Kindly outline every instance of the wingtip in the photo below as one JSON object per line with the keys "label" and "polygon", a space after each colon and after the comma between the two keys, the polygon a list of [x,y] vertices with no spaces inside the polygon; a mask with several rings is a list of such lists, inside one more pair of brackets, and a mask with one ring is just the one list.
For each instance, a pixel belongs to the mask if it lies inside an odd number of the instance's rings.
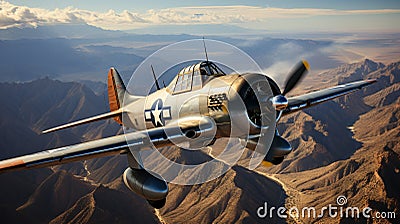
{"label": "wingtip", "polygon": [[13,158],[11,159],[0,161],[0,172],[4,171],[8,169],[12,169],[12,168],[20,166],[25,164],[24,160],[17,158]]}

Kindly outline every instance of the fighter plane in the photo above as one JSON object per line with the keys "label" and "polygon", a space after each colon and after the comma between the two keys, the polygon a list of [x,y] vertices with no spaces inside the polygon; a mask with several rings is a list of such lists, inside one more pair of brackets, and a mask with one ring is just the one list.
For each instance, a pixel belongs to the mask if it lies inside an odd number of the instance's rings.
{"label": "fighter plane", "polygon": [[[194,148],[212,145],[217,138],[232,137],[232,127],[236,127],[234,136],[247,141],[247,147],[254,151],[258,144],[264,147],[268,147],[267,153],[263,159],[262,165],[275,165],[281,163],[285,156],[292,151],[291,145],[276,130],[276,123],[283,116],[353,92],[377,81],[375,80],[364,80],[341,85],[297,96],[285,97],[299,82],[309,69],[309,64],[305,61],[300,62],[291,72],[282,91],[273,79],[264,74],[251,73],[237,74],[226,74],[217,64],[207,59],[182,68],[175,77],[167,86],[161,88],[153,72],[157,90],[146,96],[137,96],[128,92],[119,74],[115,68],[110,68],[108,75],[108,93],[110,112],[48,129],[42,132],[47,133],[104,119],[113,119],[121,125],[131,128],[135,131],[119,135],[44,151],[0,161],[0,172],[45,167],[106,156],[123,154],[127,156],[129,166],[123,174],[123,181],[129,189],[145,198],[153,208],[160,208],[164,206],[169,189],[166,181],[162,178],[156,177],[144,169],[135,153],[141,149],[150,146],[160,148],[190,141]],[[263,120],[270,109],[274,110],[274,122],[267,124],[274,130],[271,144],[265,144],[260,135],[265,125]],[[271,93],[257,96],[258,91],[263,92],[260,83],[267,83]],[[242,107],[235,107],[234,101],[242,101]]]}

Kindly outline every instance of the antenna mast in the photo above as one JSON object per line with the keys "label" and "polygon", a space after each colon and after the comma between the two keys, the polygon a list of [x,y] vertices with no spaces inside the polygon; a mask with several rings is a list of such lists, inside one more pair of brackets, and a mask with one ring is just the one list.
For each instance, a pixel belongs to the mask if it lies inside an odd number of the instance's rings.
{"label": "antenna mast", "polygon": [[207,63],[209,61],[208,58],[208,56],[205,42],[204,37],[203,35],[203,44],[206,58]]}
{"label": "antenna mast", "polygon": [[160,90],[160,87],[155,74],[154,70],[152,65],[151,64],[152,75],[153,73],[153,78],[154,78],[157,89],[158,90]]}

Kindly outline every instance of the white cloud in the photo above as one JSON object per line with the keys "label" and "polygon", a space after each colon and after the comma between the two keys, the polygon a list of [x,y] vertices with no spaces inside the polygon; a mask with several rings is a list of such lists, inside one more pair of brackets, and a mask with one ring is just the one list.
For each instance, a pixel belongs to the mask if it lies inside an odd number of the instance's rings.
{"label": "white cloud", "polygon": [[120,13],[117,13],[110,9],[107,13],[103,13],[86,10],[77,9],[72,7],[68,7],[61,9],[50,10],[38,8],[31,8],[24,6],[16,6],[3,0],[0,4],[0,28],[4,29],[12,27],[35,27],[39,25],[49,24],[84,23],[108,29],[124,29],[135,28],[135,25],[148,23],[149,22],[142,18],[136,13],[130,12],[126,10]]}
{"label": "white cloud", "polygon": [[17,6],[2,0],[0,3],[0,28],[4,29],[11,27],[34,27],[44,24],[71,23],[85,23],[106,29],[132,29],[145,26],[152,24],[156,25],[165,24],[222,24],[231,23],[235,24],[267,21],[268,19],[277,18],[296,18],[328,15],[332,16],[339,15],[389,14],[390,13],[400,13],[400,10],[394,9],[370,10],[339,10],[327,9],[299,8],[289,9],[264,7],[242,6],[219,6],[171,8],[156,10],[149,10],[143,13],[138,13],[125,10],[119,13],[112,10],[105,12],[98,12],[68,7],[61,9],[50,10],[38,8],[32,8],[24,6]]}

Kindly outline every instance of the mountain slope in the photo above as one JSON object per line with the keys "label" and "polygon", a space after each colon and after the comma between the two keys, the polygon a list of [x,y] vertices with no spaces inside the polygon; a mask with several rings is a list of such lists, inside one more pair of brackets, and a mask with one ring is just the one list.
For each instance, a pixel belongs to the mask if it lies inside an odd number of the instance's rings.
{"label": "mountain slope", "polygon": [[129,70],[130,72],[144,59],[131,52],[126,52],[127,49],[122,49],[105,46],[97,46],[96,50],[84,48],[81,43],[86,41],[78,38],[78,40],[61,38],[51,38],[49,39],[32,39],[10,40],[0,40],[0,56],[2,60],[0,67],[2,74],[0,77],[0,82],[23,81],[30,81],[45,77],[59,78],[65,80],[89,80],[105,82],[107,69],[113,65],[121,70]]}
{"label": "mountain slope", "polygon": [[[99,113],[99,108],[105,108],[104,98],[95,94],[89,89],[81,84],[75,83],[65,83],[48,79],[42,79],[27,83],[0,83],[0,102],[5,106],[0,113],[1,118],[0,123],[2,140],[0,144],[2,159],[43,150],[52,147],[56,147],[80,142],[85,138],[97,138],[113,134],[119,129],[119,125],[105,121],[98,122],[46,135],[38,135],[39,131],[57,124],[65,123],[69,121],[86,117]],[[76,201],[90,193],[94,188],[89,182],[85,182],[82,178],[73,177],[72,174],[86,174],[85,166],[80,162],[52,168],[61,171],[54,173],[48,168],[0,174],[0,183],[8,183],[0,185],[0,208],[2,208],[2,219],[11,222],[48,222],[67,210],[76,203]],[[106,195],[101,195],[97,199],[101,200]],[[150,218],[154,220],[151,210],[147,210],[151,213]],[[62,169],[70,170],[72,172],[68,173]],[[139,215],[134,211],[131,215]],[[107,215],[99,215],[96,217],[104,217]],[[90,134],[84,135],[85,131]]]}
{"label": "mountain slope", "polygon": [[149,207],[144,200],[140,200],[139,196],[132,195],[131,192],[123,192],[105,187],[101,185],[95,189],[95,190],[81,198],[70,208],[54,219],[49,223],[65,223],[69,222],[76,223],[134,223],[138,222],[145,223],[158,223],[157,219],[154,215]]}
{"label": "mountain slope", "polygon": [[[170,184],[170,192],[168,197],[166,206],[161,210],[162,217],[169,223],[181,223],[189,221],[199,223],[206,222],[229,223],[251,223],[264,222],[265,220],[257,217],[256,210],[259,207],[264,205],[264,202],[268,202],[269,206],[274,206],[276,207],[283,206],[286,196],[282,188],[275,182],[253,171],[250,171],[240,166],[234,166],[220,177],[212,181],[197,185],[191,186],[182,186]],[[275,223],[283,223],[285,220],[274,217],[268,220]]]}
{"label": "mountain slope", "polygon": [[[398,95],[399,73],[399,63],[386,65],[366,60],[359,63],[348,65],[322,75],[332,84],[357,79],[378,78],[378,82],[353,97],[341,98],[283,118],[279,127],[280,133],[292,143],[294,150],[281,164],[268,169],[261,167],[252,172],[237,164],[220,178],[200,185],[182,186],[171,184],[166,206],[158,211],[162,218],[169,223],[193,221],[198,222],[230,222],[261,223],[270,222],[279,223],[284,221],[275,216],[271,219],[259,219],[256,210],[266,202],[271,206],[299,207],[314,206],[319,209],[330,204],[335,205],[337,196],[344,195],[348,200],[347,206],[371,207],[374,211],[399,211],[400,124],[400,103]],[[30,221],[58,223],[73,222],[107,223],[114,222],[129,223],[136,221],[150,223],[159,222],[145,200],[129,191],[122,182],[120,177],[127,164],[125,155],[60,166],[51,169],[44,169],[0,175],[0,181],[7,184],[0,187],[2,215],[11,222],[27,222],[32,214],[39,214]],[[104,100],[82,85],[74,83],[64,83],[47,79],[21,84],[1,84],[0,101],[5,107],[1,114],[1,135],[5,137],[1,145],[2,158],[49,147],[103,136],[117,132],[120,126],[115,125],[108,129],[113,122],[101,122],[55,133],[48,136],[38,136],[37,131],[53,125],[84,117],[104,107]],[[199,151],[190,152],[172,147],[160,150],[165,156],[182,164],[193,164],[209,160],[209,156]],[[367,221],[363,219],[351,220],[323,217],[317,221],[328,223],[337,222]],[[195,180],[200,174],[187,171],[187,178]],[[396,222],[397,220],[374,220],[369,222]],[[273,173],[272,180],[259,172]],[[158,164],[160,169],[168,168],[167,164]],[[312,222],[317,220],[300,219],[301,222]],[[216,150],[222,145],[217,142]],[[288,222],[296,222],[289,217]]]}
{"label": "mountain slope", "polygon": [[[24,153],[32,152],[42,150],[47,148],[80,142],[84,134],[94,129],[105,121],[102,121],[70,129],[44,135],[39,135],[41,131],[47,128],[80,119],[95,115],[102,112],[106,112],[108,108],[102,96],[96,95],[88,88],[79,83],[64,83],[46,78],[26,83],[0,83],[0,101],[4,107],[0,112],[1,119],[0,124],[1,127],[0,132],[1,136],[5,136],[0,143],[0,147],[2,151],[1,157],[20,155]],[[104,135],[110,135],[114,128],[119,126],[112,123],[110,130],[105,129],[96,131],[98,135],[104,132]]]}
{"label": "mountain slope", "polygon": [[[282,175],[277,175],[278,178],[291,187],[296,189],[302,193],[297,196],[299,203],[296,205],[301,208],[307,206],[314,206],[319,209],[323,206],[330,204],[335,204],[336,198],[340,195],[346,196],[348,200],[347,206],[359,206],[361,209],[367,206],[373,209],[373,213],[378,212],[385,212],[392,211],[398,214],[400,202],[400,176],[399,172],[400,162],[400,136],[399,108],[397,104],[386,107],[386,110],[380,110],[379,115],[384,115],[387,111],[392,111],[396,118],[391,120],[383,119],[371,125],[371,119],[376,117],[376,111],[372,111],[361,116],[355,125],[355,138],[363,143],[363,147],[347,160],[342,160],[321,168],[300,172]],[[388,129],[388,125],[395,128]],[[368,125],[364,127],[365,121]],[[365,129],[369,130],[367,133]]]}
{"label": "mountain slope", "polygon": [[[349,157],[319,168],[292,173],[285,173],[276,175],[287,187],[295,190],[293,195],[289,195],[289,199],[295,198],[296,206],[300,208],[313,206],[319,209],[330,204],[336,204],[336,198],[341,195],[347,196],[348,203],[344,206],[358,206],[360,210],[367,206],[373,209],[370,215],[376,215],[376,212],[392,212],[399,213],[400,197],[400,174],[399,170],[400,164],[400,102],[397,87],[399,80],[398,63],[394,63],[364,74],[363,77],[378,78],[378,89],[374,85],[364,91],[365,98],[358,98],[373,108],[360,115],[353,126],[354,139],[363,145]],[[396,219],[384,219],[378,220],[370,218],[368,222],[396,222],[400,217]],[[350,222],[354,218],[336,218],[336,222]],[[326,212],[324,217],[318,220],[322,222],[331,222],[332,218],[327,217]],[[302,219],[303,222],[312,222],[317,219]],[[358,221],[366,222],[365,218],[361,217]],[[339,144],[344,139],[337,139]],[[349,108],[352,104],[347,104]],[[368,63],[376,64],[369,61]]]}
{"label": "mountain slope", "polygon": [[36,223],[42,223],[49,222],[52,218],[57,216],[70,207],[80,198],[91,191],[94,187],[88,183],[80,180],[65,171],[60,171],[51,175],[39,185],[35,191],[30,197],[28,201],[17,209],[18,214],[25,217],[31,217],[30,220]]}

